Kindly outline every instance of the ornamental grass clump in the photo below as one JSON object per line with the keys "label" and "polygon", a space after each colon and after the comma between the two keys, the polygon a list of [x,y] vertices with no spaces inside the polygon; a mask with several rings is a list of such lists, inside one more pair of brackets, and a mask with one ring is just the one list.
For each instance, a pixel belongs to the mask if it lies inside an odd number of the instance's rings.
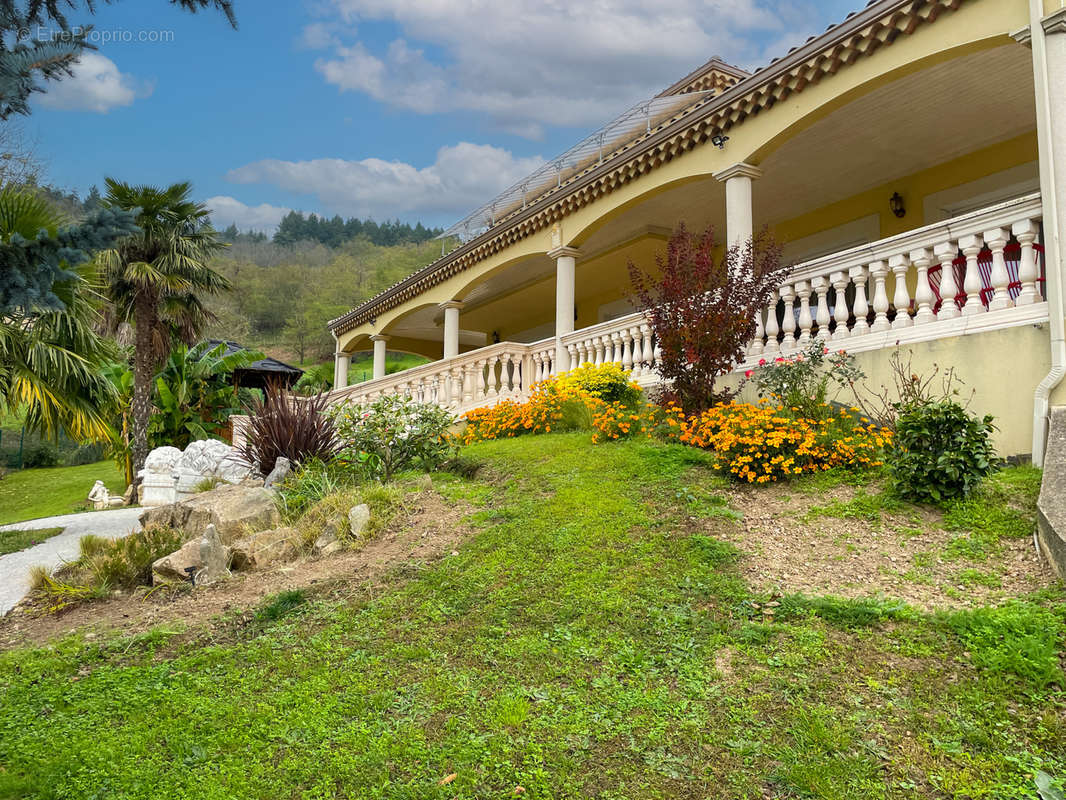
{"label": "ornamental grass clump", "polygon": [[326,393],[303,398],[292,394],[279,385],[269,385],[262,400],[257,398],[254,402],[243,444],[237,448],[239,456],[247,463],[256,466],[264,476],[273,470],[277,458],[285,456],[294,466],[315,458],[328,464],[337,457],[338,441],[333,417],[327,413],[329,402]]}

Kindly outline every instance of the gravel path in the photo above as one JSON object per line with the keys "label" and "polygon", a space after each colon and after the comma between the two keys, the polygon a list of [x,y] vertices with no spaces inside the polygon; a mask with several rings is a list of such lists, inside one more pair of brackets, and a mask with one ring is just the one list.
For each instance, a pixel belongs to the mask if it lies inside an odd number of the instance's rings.
{"label": "gravel path", "polygon": [[31,566],[44,565],[53,570],[78,556],[80,538],[88,533],[110,538],[120,538],[140,529],[138,518],[143,509],[135,507],[49,517],[1,526],[0,530],[20,529],[29,530],[62,527],[65,531],[35,546],[18,552],[0,556],[0,616],[4,615],[28,593],[30,587],[29,574]]}

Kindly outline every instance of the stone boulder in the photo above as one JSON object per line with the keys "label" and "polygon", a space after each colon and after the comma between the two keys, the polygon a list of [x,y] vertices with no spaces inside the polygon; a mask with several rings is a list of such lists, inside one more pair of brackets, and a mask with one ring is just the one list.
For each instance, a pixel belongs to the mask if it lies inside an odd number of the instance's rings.
{"label": "stone boulder", "polygon": [[340,551],[344,545],[340,539],[341,532],[345,522],[344,517],[339,517],[333,520],[327,521],[322,532],[316,540],[314,544],[314,550],[317,555],[328,555]]}
{"label": "stone boulder", "polygon": [[289,561],[295,558],[298,552],[299,532],[293,528],[278,528],[263,531],[244,538],[234,543],[232,547],[232,568],[238,570],[263,568],[279,561]]}
{"label": "stone boulder", "polygon": [[349,511],[348,517],[350,532],[353,537],[360,537],[370,521],[371,513],[368,504],[360,504],[352,507]]}
{"label": "stone boulder", "polygon": [[152,565],[153,583],[163,583],[188,582],[200,567],[200,542],[197,538],[188,542],[178,550],[156,560]]}
{"label": "stone boulder", "polygon": [[212,490],[198,494],[176,503],[147,510],[139,516],[142,527],[170,527],[183,532],[190,536],[195,536],[204,530],[207,525],[214,525],[223,543],[229,544],[244,536],[248,530],[264,530],[278,528],[280,517],[273,492],[261,487],[227,484]]}
{"label": "stone boulder", "polygon": [[230,577],[229,565],[231,560],[231,549],[223,544],[214,525],[207,525],[203,536],[188,542],[176,551],[155,561],[152,566],[153,582],[160,583],[186,582],[191,580],[197,585],[209,585]]}

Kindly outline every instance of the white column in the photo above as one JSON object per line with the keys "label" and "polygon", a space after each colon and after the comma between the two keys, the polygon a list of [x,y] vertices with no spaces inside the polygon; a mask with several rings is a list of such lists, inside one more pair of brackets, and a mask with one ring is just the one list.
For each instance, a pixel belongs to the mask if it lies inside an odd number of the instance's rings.
{"label": "white column", "polygon": [[335,362],[334,389],[341,389],[347,387],[348,383],[348,373],[351,359],[351,355],[338,350],[335,353]]}
{"label": "white column", "polygon": [[547,252],[548,257],[556,261],[556,293],[555,330],[556,340],[554,365],[556,374],[567,371],[570,367],[569,353],[561,338],[574,331],[575,301],[575,282],[576,258],[581,254],[577,248],[562,246]]}
{"label": "white column", "polygon": [[444,312],[444,328],[443,359],[455,358],[459,353],[459,322],[460,312],[464,304],[455,300],[442,303],[438,306]]}
{"label": "white column", "polygon": [[381,378],[385,376],[386,364],[385,366],[386,357],[387,343],[390,337],[386,335],[378,334],[370,337],[373,344],[373,379]]}
{"label": "white column", "polygon": [[752,181],[762,176],[762,170],[743,161],[714,174],[714,178],[725,183],[726,197],[726,239],[728,246],[743,246],[753,234]]}

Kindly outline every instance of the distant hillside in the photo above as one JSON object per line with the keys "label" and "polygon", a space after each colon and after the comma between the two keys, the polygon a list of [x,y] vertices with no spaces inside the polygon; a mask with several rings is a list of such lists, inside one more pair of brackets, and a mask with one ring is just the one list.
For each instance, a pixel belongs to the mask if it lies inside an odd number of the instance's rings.
{"label": "distant hillside", "polygon": [[384,246],[391,246],[403,244],[418,244],[434,238],[443,231],[438,228],[425,228],[420,221],[414,226],[397,220],[378,223],[371,219],[362,220],[355,218],[344,220],[338,215],[330,219],[312,213],[305,217],[302,212],[292,211],[282,219],[278,229],[273,238],[274,244],[291,245],[301,242],[310,241],[332,247],[339,247],[351,239],[363,237],[373,244]]}
{"label": "distant hillside", "polygon": [[235,291],[209,301],[209,307],[220,319],[209,331],[211,337],[231,339],[262,350],[273,356],[298,363],[316,363],[332,358],[335,343],[325,327],[327,322],[441,256],[441,242],[431,241],[382,246],[361,234],[334,248],[310,240],[284,246],[260,236],[242,234],[228,237],[234,240],[223,256],[216,259],[212,266],[231,280]]}

